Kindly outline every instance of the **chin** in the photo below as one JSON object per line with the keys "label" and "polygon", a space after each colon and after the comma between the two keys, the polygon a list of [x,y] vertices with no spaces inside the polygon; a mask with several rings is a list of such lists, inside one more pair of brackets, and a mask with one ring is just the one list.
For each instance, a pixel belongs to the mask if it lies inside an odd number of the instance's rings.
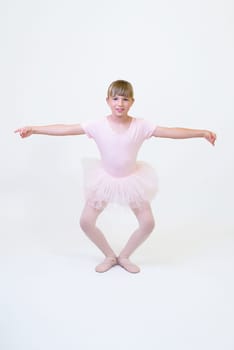
{"label": "chin", "polygon": [[115,115],[119,117],[125,116],[125,113],[123,112],[116,112]]}

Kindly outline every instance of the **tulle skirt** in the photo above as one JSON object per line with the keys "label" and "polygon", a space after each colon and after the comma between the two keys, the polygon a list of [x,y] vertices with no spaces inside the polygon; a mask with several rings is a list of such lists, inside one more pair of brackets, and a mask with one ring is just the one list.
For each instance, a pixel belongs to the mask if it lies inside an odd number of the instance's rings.
{"label": "tulle skirt", "polygon": [[97,209],[102,209],[106,204],[113,203],[130,206],[132,208],[139,208],[145,201],[150,202],[155,196],[157,192],[158,186],[157,176],[155,171],[151,166],[144,162],[140,161],[136,162],[136,170],[128,176],[119,177],[115,177],[107,173],[102,166],[100,161],[96,159],[83,159],[85,186],[85,195],[86,199],[91,206]]}

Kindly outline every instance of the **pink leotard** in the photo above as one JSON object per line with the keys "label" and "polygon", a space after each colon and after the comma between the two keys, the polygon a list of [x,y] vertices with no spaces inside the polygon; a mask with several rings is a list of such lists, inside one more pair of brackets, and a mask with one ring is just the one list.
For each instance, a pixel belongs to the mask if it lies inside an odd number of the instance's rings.
{"label": "pink leotard", "polygon": [[91,161],[88,167],[86,166],[85,188],[86,198],[92,206],[98,209],[103,207],[107,203],[113,202],[134,207],[140,207],[142,202],[149,201],[155,196],[157,189],[157,178],[154,169],[144,162],[137,161],[138,152],[143,142],[152,136],[156,125],[143,119],[132,118],[129,128],[120,133],[112,129],[110,122],[106,117],[98,121],[92,121],[81,125],[86,134],[94,140],[99,150],[101,157],[101,161]]}
{"label": "pink leotard", "polygon": [[88,136],[94,139],[100,152],[103,166],[106,171],[113,176],[119,177],[128,175],[135,171],[137,155],[142,143],[147,139],[151,137],[156,127],[155,124],[149,122],[143,119],[132,118],[130,125],[126,130],[120,133],[113,130],[107,118],[100,121],[96,121],[81,125]]}

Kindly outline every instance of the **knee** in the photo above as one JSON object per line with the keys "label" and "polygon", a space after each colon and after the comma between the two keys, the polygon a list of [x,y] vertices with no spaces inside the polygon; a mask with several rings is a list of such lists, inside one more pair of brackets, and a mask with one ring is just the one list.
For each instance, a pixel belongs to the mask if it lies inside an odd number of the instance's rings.
{"label": "knee", "polygon": [[145,234],[146,235],[148,235],[152,233],[155,227],[155,221],[153,217],[149,217],[147,220],[143,220],[145,221],[140,224],[141,228]]}
{"label": "knee", "polygon": [[93,228],[94,225],[92,223],[89,219],[84,216],[81,216],[80,221],[80,225],[81,229],[85,232],[88,231]]}

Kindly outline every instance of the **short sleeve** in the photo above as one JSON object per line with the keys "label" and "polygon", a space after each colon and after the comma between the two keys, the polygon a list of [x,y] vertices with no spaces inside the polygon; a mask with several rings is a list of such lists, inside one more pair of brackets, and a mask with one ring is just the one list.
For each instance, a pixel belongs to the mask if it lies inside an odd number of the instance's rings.
{"label": "short sleeve", "polygon": [[157,126],[155,123],[144,119],[140,119],[141,123],[141,128],[142,136],[146,139],[147,139],[153,136],[153,134]]}
{"label": "short sleeve", "polygon": [[98,122],[96,121],[90,120],[92,121],[86,121],[88,122],[81,123],[81,126],[87,136],[91,138],[94,138],[97,131],[97,126]]}

